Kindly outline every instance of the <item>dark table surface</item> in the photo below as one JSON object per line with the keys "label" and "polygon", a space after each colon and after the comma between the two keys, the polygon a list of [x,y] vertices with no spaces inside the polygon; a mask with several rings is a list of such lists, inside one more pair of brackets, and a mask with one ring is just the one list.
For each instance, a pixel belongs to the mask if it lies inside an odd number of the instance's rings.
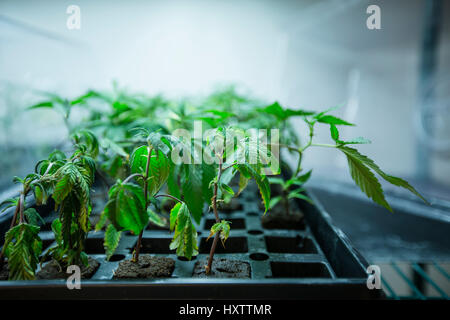
{"label": "dark table surface", "polygon": [[418,262],[431,261],[450,261],[450,203],[446,200],[427,196],[432,205],[427,205],[407,193],[393,189],[388,189],[385,196],[394,209],[392,213],[368,200],[358,188],[351,184],[344,182],[317,179],[308,183],[308,188],[319,200],[332,218],[334,223],[348,236],[354,245],[368,261],[376,261],[389,260]]}

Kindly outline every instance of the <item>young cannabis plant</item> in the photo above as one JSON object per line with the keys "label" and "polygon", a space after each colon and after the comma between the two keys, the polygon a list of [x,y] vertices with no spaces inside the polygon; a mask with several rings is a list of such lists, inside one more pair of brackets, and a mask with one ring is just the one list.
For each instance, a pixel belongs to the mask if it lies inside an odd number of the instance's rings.
{"label": "young cannabis plant", "polygon": [[28,110],[41,109],[43,108],[55,110],[57,112],[63,117],[64,123],[70,135],[75,130],[74,126],[69,120],[73,107],[86,104],[88,99],[94,97],[98,97],[101,95],[99,93],[90,90],[84,94],[72,100],[65,98],[53,93],[45,92],[44,94],[48,99],[28,107]]}
{"label": "young cannabis plant", "polygon": [[[254,179],[259,189],[265,208],[265,213],[268,209],[270,200],[270,188],[268,179],[263,172],[263,165],[267,163],[267,157],[264,161],[260,161],[261,157],[267,156],[267,152],[255,139],[251,139],[238,129],[230,128],[223,129],[219,127],[208,139],[208,144],[213,147],[211,156],[213,157],[217,166],[215,178],[209,183],[213,190],[213,195],[211,199],[211,204],[216,222],[212,227],[208,239],[214,235],[214,239],[210,251],[208,262],[205,267],[207,276],[210,274],[214,255],[219,238],[224,246],[230,232],[230,222],[220,219],[218,212],[218,202],[229,196],[235,196],[234,191],[228,184],[236,173],[240,172],[239,189],[237,196],[245,189],[251,179]],[[224,141],[234,141],[235,137],[238,137],[238,142],[236,146],[223,148]],[[257,160],[251,164],[250,159]]]}
{"label": "young cannabis plant", "polygon": [[54,199],[59,216],[52,224],[52,229],[57,240],[57,246],[49,250],[48,253],[53,259],[61,265],[66,266],[74,264],[79,265],[81,264],[88,265],[88,257],[84,251],[84,243],[90,228],[89,216],[91,211],[91,207],[90,190],[94,180],[96,167],[94,158],[98,152],[98,142],[95,136],[91,133],[86,131],[76,133],[73,137],[74,141],[75,151],[69,159],[60,160],[59,167],[52,175],[52,198]]}
{"label": "young cannabis plant", "polygon": [[[11,223],[10,229],[7,233],[0,257],[2,266],[4,262],[4,257],[8,257],[9,278],[15,280],[34,279],[36,269],[42,249],[42,243],[38,235],[40,229],[39,224],[44,222],[34,208],[25,209],[25,201],[28,194],[32,191],[37,205],[46,204],[51,194],[55,200],[56,204],[60,206],[60,219],[69,225],[62,234],[62,230],[56,235],[58,246],[49,250],[55,260],[62,262],[65,255],[69,252],[66,263],[71,264],[72,261],[78,261],[76,250],[69,251],[68,247],[76,248],[81,246],[82,239],[74,244],[73,234],[78,232],[77,224],[70,221],[77,219],[84,222],[82,228],[87,230],[85,218],[87,220],[89,201],[89,189],[95,168],[93,159],[86,155],[86,148],[95,149],[94,137],[90,137],[87,146],[81,143],[83,135],[90,135],[82,132],[76,139],[78,149],[70,160],[66,160],[66,155],[58,150],[51,153],[47,159],[39,161],[35,167],[35,173],[29,175],[22,179],[16,177],[14,181],[22,184],[22,190],[18,198],[7,199],[3,204],[7,208],[14,206],[16,207]],[[61,223],[57,218],[52,225],[54,230],[54,226]],[[64,242],[61,238],[64,234]]]}
{"label": "young cannabis plant", "polygon": [[[371,199],[376,203],[391,211],[393,210],[387,201],[386,201],[382,187],[374,173],[376,173],[386,181],[396,186],[407,189],[427,203],[427,201],[406,181],[400,178],[386,174],[375,162],[366,156],[361,154],[358,150],[348,146],[352,145],[372,143],[368,140],[360,137],[349,140],[341,140],[337,126],[355,126],[353,124],[329,114],[334,108],[318,113],[301,110],[294,110],[283,108],[277,102],[265,108],[260,110],[260,112],[273,115],[281,124],[285,122],[291,117],[299,115],[309,128],[309,137],[307,143],[303,145],[280,144],[280,146],[298,154],[297,166],[292,176],[287,182],[283,182],[283,185],[295,183],[301,185],[310,177],[310,172],[301,176],[302,168],[302,159],[305,151],[311,147],[320,147],[333,148],[342,152],[347,158],[349,168],[351,176],[358,187]],[[334,144],[313,143],[314,131],[315,127],[318,123],[329,125],[331,137]],[[299,192],[293,197],[299,197]]]}
{"label": "young cannabis plant", "polygon": [[[103,227],[107,219],[110,223],[106,230],[104,243],[108,258],[112,255],[118,244],[121,232],[127,230],[139,235],[133,255],[133,261],[138,262],[143,232],[149,222],[155,215],[149,208],[150,203],[161,197],[167,197],[177,202],[170,214],[170,228],[175,231],[174,238],[170,245],[170,249],[177,249],[177,254],[189,259],[198,254],[197,241],[197,233],[191,219],[190,213],[186,204],[176,197],[168,194],[158,194],[160,190],[167,180],[172,166],[169,159],[169,153],[172,147],[169,140],[171,138],[157,133],[150,133],[147,138],[148,145],[143,145],[135,149],[130,158],[130,168],[131,174],[123,182],[119,180],[109,191],[109,200],[102,214],[101,220],[97,226],[97,230]],[[131,183],[132,179],[137,183]]]}
{"label": "young cannabis plant", "polygon": [[4,201],[0,206],[4,206],[3,211],[11,207],[15,207],[14,213],[9,230],[6,234],[4,244],[0,256],[0,269],[3,268],[5,256],[8,260],[9,280],[31,280],[35,279],[35,272],[42,249],[42,242],[38,234],[40,230],[39,225],[44,222],[36,210],[32,208],[25,209],[25,203],[27,195],[33,190],[37,204],[45,201],[47,191],[45,186],[51,169],[47,167],[42,173],[29,174],[23,179],[15,177],[14,182],[22,184],[22,190],[18,198],[11,198]]}
{"label": "young cannabis plant", "polygon": [[312,169],[306,173],[302,175],[292,177],[286,181],[281,178],[275,177],[269,177],[269,183],[272,185],[279,185],[281,188],[281,194],[274,197],[271,197],[270,201],[269,208],[272,209],[279,203],[283,204],[285,214],[289,215],[291,211],[289,201],[296,198],[307,201],[311,203],[312,201],[309,197],[304,194],[305,190],[303,187],[304,183],[311,177]]}

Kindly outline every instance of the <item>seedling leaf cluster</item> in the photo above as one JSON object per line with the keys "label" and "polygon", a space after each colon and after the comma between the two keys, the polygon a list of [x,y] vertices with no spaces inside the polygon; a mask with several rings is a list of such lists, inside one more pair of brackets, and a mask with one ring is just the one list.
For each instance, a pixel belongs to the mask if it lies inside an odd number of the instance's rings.
{"label": "seedling leaf cluster", "polygon": [[[334,149],[346,155],[350,174],[356,185],[373,201],[391,211],[378,177],[389,183],[407,190],[426,201],[407,181],[385,173],[374,161],[359,152],[354,146],[371,142],[363,137],[343,140],[338,127],[355,125],[331,114],[335,107],[321,112],[283,107],[277,102],[270,104],[240,94],[232,87],[220,90],[203,99],[168,100],[164,97],[130,93],[115,84],[112,92],[89,91],[74,99],[67,99],[54,94],[46,94],[46,100],[29,107],[31,113],[39,109],[53,109],[61,114],[68,133],[67,153],[56,149],[45,159],[36,163],[34,172],[22,179],[16,177],[13,181],[23,186],[19,196],[5,200],[0,206],[3,210],[15,208],[0,256],[0,268],[8,267],[10,280],[35,280],[38,267],[50,259],[63,268],[74,264],[87,266],[89,262],[84,248],[89,232],[104,230],[104,246],[107,260],[113,255],[124,231],[137,236],[132,261],[139,262],[143,234],[149,224],[168,229],[173,234],[169,247],[179,256],[190,260],[199,254],[196,227],[204,214],[213,214],[215,221],[211,228],[209,236],[211,247],[205,270],[210,275],[217,245],[225,246],[233,227],[232,223],[220,217],[220,205],[238,197],[252,180],[258,188],[264,214],[270,214],[274,208],[281,205],[286,215],[291,213],[291,202],[295,199],[312,202],[305,191],[304,186],[312,175],[312,168],[304,169],[302,161],[307,150],[314,147]],[[57,244],[42,255],[42,241],[38,233],[44,222],[38,212],[40,206],[48,204],[51,199],[59,216],[50,223]],[[251,129],[280,129],[279,142],[266,145],[255,142],[246,130]],[[198,121],[202,123],[205,135],[202,141],[186,141],[172,133],[177,129],[191,130]],[[96,222],[93,230],[92,195],[94,190],[106,189],[107,201]],[[286,162],[284,158],[271,157],[279,148],[297,156],[297,162],[291,171],[282,172]],[[316,143],[314,130],[318,125],[329,126],[331,143]],[[309,131],[306,139],[301,139],[294,130],[290,121],[294,117],[303,120]],[[230,137],[237,137],[237,143],[230,148],[219,149],[213,147]],[[83,108],[88,115],[82,122],[75,122],[71,116],[78,108]],[[36,207],[28,207],[25,200],[30,193],[34,194]],[[192,161],[179,163],[173,160],[173,154]],[[208,150],[200,161],[196,148]],[[275,186],[282,190],[277,194],[272,193]]]}

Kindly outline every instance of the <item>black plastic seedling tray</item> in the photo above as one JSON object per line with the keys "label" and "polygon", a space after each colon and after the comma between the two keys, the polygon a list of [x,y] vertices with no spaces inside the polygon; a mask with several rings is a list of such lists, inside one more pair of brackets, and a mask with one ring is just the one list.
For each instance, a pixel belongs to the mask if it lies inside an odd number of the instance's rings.
{"label": "black plastic seedling tray", "polygon": [[[81,280],[81,289],[68,290],[65,280],[0,281],[0,298],[76,299],[80,298],[99,299],[145,299],[149,298],[170,299],[318,299],[331,298],[374,299],[383,297],[382,290],[369,290],[366,285],[367,277],[367,263],[351,245],[345,235],[332,225],[331,219],[314,196],[310,193],[315,205],[304,202],[298,202],[306,217],[306,227],[302,230],[266,230],[261,225],[261,211],[258,205],[257,191],[251,187],[239,197],[241,208],[230,214],[221,213],[221,218],[232,222],[232,230],[224,248],[219,245],[214,258],[224,257],[248,262],[251,267],[251,279],[211,279],[191,278],[196,261],[207,258],[212,240],[206,243],[210,227],[214,221],[212,213],[206,214],[197,228],[200,254],[194,259],[189,261],[178,259],[174,252],[168,249],[172,234],[165,230],[148,230],[144,231],[141,253],[173,258],[176,262],[174,271],[171,278],[166,278],[135,280],[123,280],[113,279],[113,274],[120,261],[131,258],[131,252],[137,240],[136,236],[124,233],[115,254],[110,260],[106,262],[103,246],[103,232],[91,232],[86,243],[86,252],[100,262],[100,267],[90,280]],[[47,249],[53,244],[53,233],[44,226],[41,236]],[[9,225],[9,220],[4,216],[0,221],[3,234]],[[45,208],[51,217],[50,208]]]}

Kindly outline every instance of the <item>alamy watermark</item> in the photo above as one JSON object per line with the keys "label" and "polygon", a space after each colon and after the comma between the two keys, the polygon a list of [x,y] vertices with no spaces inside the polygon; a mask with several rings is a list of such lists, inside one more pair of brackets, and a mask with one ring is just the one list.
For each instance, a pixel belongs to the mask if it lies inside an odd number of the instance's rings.
{"label": "alamy watermark", "polygon": [[194,121],[193,131],[182,129],[175,129],[172,134],[179,142],[172,149],[170,157],[174,164],[219,164],[221,161],[223,166],[229,166],[243,164],[260,165],[263,174],[268,175],[278,174],[279,170],[279,146],[280,136],[279,129],[257,129],[253,128],[245,130],[230,128],[225,129],[221,131],[218,129],[208,129],[203,132],[202,121]]}
{"label": "alamy watermark", "polygon": [[[68,16],[66,21],[66,25],[69,30],[77,30],[81,29],[81,8],[77,5],[69,5],[66,10],[66,13],[70,16]],[[366,25],[369,30],[381,30],[381,8],[377,5],[369,5],[366,10],[366,13],[371,15],[366,19]]]}
{"label": "alamy watermark", "polygon": [[66,273],[71,275],[67,278],[66,285],[69,290],[77,289],[81,289],[81,271],[79,266],[77,265],[69,265],[67,269]]}
{"label": "alamy watermark", "polygon": [[366,271],[368,275],[367,281],[366,283],[369,290],[377,289],[381,289],[381,270],[379,266],[377,265],[369,265]]}
{"label": "alamy watermark", "polygon": [[67,17],[66,23],[67,29],[72,30],[77,30],[81,29],[81,10],[79,6],[75,5],[69,5],[66,10],[66,13],[69,14],[68,19]]}
{"label": "alamy watermark", "polygon": [[381,10],[379,6],[377,5],[371,5],[367,7],[366,12],[366,13],[371,15],[366,19],[366,25],[369,30],[377,30],[381,29]]}

